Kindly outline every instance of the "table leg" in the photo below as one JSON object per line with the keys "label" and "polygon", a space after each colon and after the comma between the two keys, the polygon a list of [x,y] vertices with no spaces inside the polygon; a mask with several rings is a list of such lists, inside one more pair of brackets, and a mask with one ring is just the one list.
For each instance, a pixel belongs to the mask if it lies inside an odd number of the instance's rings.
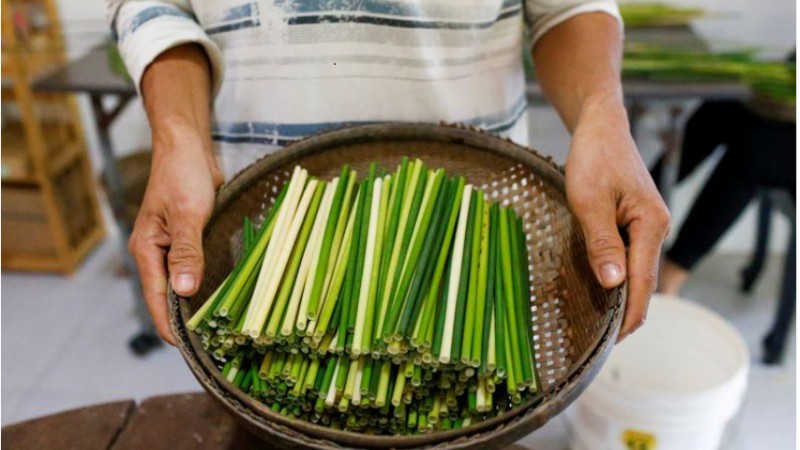
{"label": "table leg", "polygon": [[628,106],[628,111],[630,131],[632,138],[636,141],[637,134],[640,120],[643,115],[647,112],[646,106],[642,103],[638,101],[632,101]]}
{"label": "table leg", "polygon": [[126,206],[122,183],[122,178],[118,168],[109,132],[112,122],[132,97],[128,95],[118,95],[118,103],[109,111],[103,106],[103,94],[91,94],[90,98],[97,127],[101,153],[103,160],[103,175],[108,191],[109,201],[118,226],[120,230],[119,245],[125,268],[131,280],[131,286],[133,290],[135,312],[140,325],[140,332],[130,340],[131,349],[138,354],[144,354],[160,343],[153,324],[146,307],[136,265],[132,255],[128,252],[127,244],[131,231],[126,219]]}
{"label": "table leg", "polygon": [[664,146],[664,160],[661,178],[658,182],[661,194],[667,206],[670,207],[671,193],[677,182],[680,163],[682,140],[682,129],[681,116],[684,110],[683,106],[679,105],[673,105],[670,109],[669,125],[661,134],[661,139]]}

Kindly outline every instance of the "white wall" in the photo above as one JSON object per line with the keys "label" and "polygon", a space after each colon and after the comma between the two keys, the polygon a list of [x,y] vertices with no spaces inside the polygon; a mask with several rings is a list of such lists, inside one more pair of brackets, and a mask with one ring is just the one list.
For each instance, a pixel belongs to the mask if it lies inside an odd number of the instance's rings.
{"label": "white wall", "polygon": [[[109,38],[109,28],[106,23],[105,14],[105,0],[59,0],[60,13],[70,58],[78,57],[95,46],[99,45]],[[139,148],[148,147],[150,143],[150,134],[145,115],[138,99],[133,99],[112,126],[112,141],[116,147],[115,150],[121,154],[126,154]],[[97,145],[94,123],[91,116],[88,98],[82,95],[79,100],[83,115],[83,123],[87,133],[87,139],[94,167],[100,169],[100,155]]]}
{"label": "white wall", "polygon": [[[702,36],[715,42],[760,46],[771,56],[780,57],[795,46],[795,15],[796,3],[792,0],[666,0],[677,5],[700,6],[713,13],[709,17],[696,21],[695,29]],[[106,37],[108,28],[105,23],[105,6],[103,0],[60,0],[61,15],[71,55],[78,55],[100,42]],[[552,111],[547,108],[534,108],[531,112],[531,145],[562,160],[568,148],[568,136]],[[150,136],[144,113],[138,101],[134,99],[114,125],[111,136],[120,155],[149,145]],[[751,206],[718,245],[718,252],[751,252],[755,225],[755,209]],[[711,161],[675,191],[672,203],[672,210],[674,222],[673,230],[677,230],[694,198],[712,169],[715,161]],[[655,114],[644,119],[640,148],[646,161],[652,161],[660,147],[655,137],[656,126],[663,118]],[[777,252],[785,251],[788,227],[783,217],[777,217],[773,224],[771,250]],[[84,122],[95,167],[99,167],[99,154],[87,103],[83,98]]]}

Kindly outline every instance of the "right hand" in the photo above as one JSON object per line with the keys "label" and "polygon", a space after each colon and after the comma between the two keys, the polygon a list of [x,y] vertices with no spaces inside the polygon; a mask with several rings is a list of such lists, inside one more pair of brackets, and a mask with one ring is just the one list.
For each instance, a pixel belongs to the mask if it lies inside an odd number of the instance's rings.
{"label": "right hand", "polygon": [[213,210],[216,188],[224,182],[208,142],[192,132],[180,132],[175,129],[172,138],[154,138],[153,160],[146,192],[129,241],[128,247],[137,264],[146,303],[158,333],[168,343],[175,345],[175,340],[170,331],[168,320],[167,289],[168,280],[176,293],[182,296],[193,296],[200,286],[204,265],[202,245],[202,231]]}

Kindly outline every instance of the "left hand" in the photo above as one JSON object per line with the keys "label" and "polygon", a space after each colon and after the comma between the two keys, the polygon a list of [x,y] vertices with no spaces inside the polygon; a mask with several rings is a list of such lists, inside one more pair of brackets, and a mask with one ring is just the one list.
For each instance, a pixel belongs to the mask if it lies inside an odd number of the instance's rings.
{"label": "left hand", "polygon": [[[566,168],[566,185],[568,201],[585,234],[590,263],[601,285],[608,289],[618,286],[627,278],[629,283],[626,310],[618,341],[623,339],[644,323],[650,297],[656,288],[661,247],[669,229],[670,217],[668,210],[642,160],[631,135],[626,112],[619,98],[611,97],[588,100],[581,110],[574,132]],[[619,232],[619,228],[626,229],[629,239],[628,254]]]}

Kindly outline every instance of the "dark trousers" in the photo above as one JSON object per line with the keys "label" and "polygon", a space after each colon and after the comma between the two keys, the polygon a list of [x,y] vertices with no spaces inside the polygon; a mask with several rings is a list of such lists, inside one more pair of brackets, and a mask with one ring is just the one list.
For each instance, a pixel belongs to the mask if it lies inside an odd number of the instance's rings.
{"label": "dark trousers", "polygon": [[[669,259],[687,270],[692,269],[701,258],[706,255],[744,210],[760,188],[780,188],[788,190],[794,199],[796,182],[795,165],[796,160],[795,137],[796,127],[794,123],[779,122],[760,117],[739,102],[705,102],[692,116],[686,124],[678,180],[682,180],[687,176],[720,145],[725,146],[725,153],[697,198],[679,232],[677,239],[667,253]],[[656,180],[660,179],[662,159],[651,172]]]}

